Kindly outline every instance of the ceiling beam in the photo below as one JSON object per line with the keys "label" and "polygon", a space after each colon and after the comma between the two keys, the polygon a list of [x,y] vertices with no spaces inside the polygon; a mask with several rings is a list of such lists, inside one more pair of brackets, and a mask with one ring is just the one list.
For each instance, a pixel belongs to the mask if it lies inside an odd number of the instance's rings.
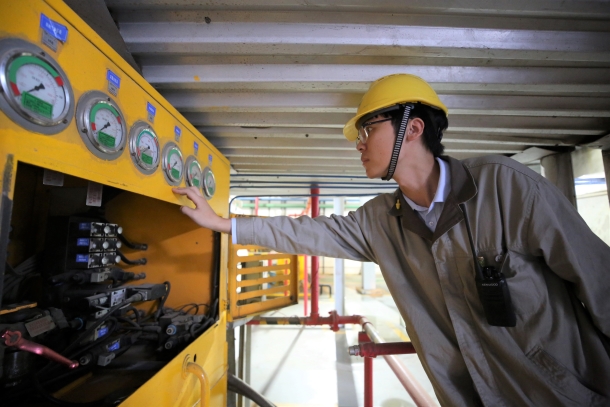
{"label": "ceiling beam", "polygon": [[577,0],[567,0],[559,2],[552,0],[519,0],[490,2],[486,0],[464,0],[449,3],[445,0],[412,0],[408,2],[401,0],[380,0],[373,2],[366,0],[335,1],[329,0],[309,0],[305,2],[301,0],[236,0],[220,2],[216,0],[203,0],[195,2],[191,0],[106,0],[106,4],[111,8],[134,9],[138,8],[179,10],[184,9],[225,10],[273,11],[281,10],[302,12],[309,10],[332,12],[351,12],[356,11],[373,13],[381,11],[389,13],[467,15],[529,16],[598,19],[610,19],[610,6],[606,1],[600,0],[581,1]]}
{"label": "ceiling beam", "polygon": [[[264,93],[228,92],[224,93],[167,91],[162,94],[171,104],[183,113],[199,112],[290,113],[348,113],[355,114],[362,95],[354,93],[319,92],[302,94],[294,92],[282,93]],[[535,116],[592,117],[610,117],[610,98],[588,98],[501,96],[441,95],[441,99],[450,110],[450,115],[477,115]]]}
{"label": "ceiling beam", "polygon": [[[210,113],[185,113],[184,115],[194,126],[235,126],[258,127],[321,127],[342,129],[353,115],[344,113],[285,113],[276,115],[265,113],[237,113],[214,112]],[[449,117],[449,129],[453,131],[457,128],[478,126],[504,128],[563,129],[569,131],[573,130],[578,131],[582,130],[603,132],[610,127],[610,119],[603,117],[549,117],[511,116],[491,116],[470,114],[472,115],[458,115]]]}
{"label": "ceiling beam", "polygon": [[594,62],[610,64],[610,32],[593,32],[490,29],[369,24],[339,24],[255,22],[219,22],[208,24],[183,22],[135,23],[121,23],[121,34],[133,54],[161,53],[186,55],[190,54],[255,55],[337,55],[466,58],[504,60],[577,61],[584,63]]}
{"label": "ceiling beam", "polygon": [[531,85],[610,85],[610,68],[589,68],[487,67],[449,66],[415,66],[401,67],[382,65],[261,65],[184,65],[178,66],[170,65],[142,67],[144,76],[151,84],[166,83],[180,83],[184,84],[202,82],[210,83],[271,82],[300,82],[343,83],[349,77],[351,83],[361,82],[366,84],[365,88],[373,81],[383,76],[400,72],[408,72],[423,78],[432,84],[444,84],[446,89],[453,84],[487,84],[491,83],[527,87]]}

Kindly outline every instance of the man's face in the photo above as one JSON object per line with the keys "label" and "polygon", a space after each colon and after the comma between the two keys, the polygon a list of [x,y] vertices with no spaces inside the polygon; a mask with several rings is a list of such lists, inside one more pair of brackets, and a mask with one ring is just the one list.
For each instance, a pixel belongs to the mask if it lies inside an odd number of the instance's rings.
{"label": "man's face", "polygon": [[[365,126],[368,136],[365,143],[358,141],[356,147],[361,154],[361,158],[362,164],[365,169],[367,177],[372,179],[376,178],[380,178],[386,175],[390,161],[395,139],[395,132],[390,120]],[[385,119],[385,115],[378,115],[366,121],[369,123]]]}

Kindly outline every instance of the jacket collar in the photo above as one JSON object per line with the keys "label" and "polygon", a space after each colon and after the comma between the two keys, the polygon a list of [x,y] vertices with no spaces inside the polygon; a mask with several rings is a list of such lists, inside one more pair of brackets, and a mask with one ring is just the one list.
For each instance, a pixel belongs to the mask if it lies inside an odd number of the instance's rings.
{"label": "jacket collar", "polygon": [[388,214],[396,217],[400,216],[403,227],[408,230],[432,242],[436,240],[463,219],[463,215],[458,205],[469,200],[475,196],[477,192],[477,188],[473,178],[469,171],[460,161],[448,156],[441,156],[440,158],[449,163],[451,179],[450,182],[451,189],[444,204],[440,218],[434,233],[429,230],[421,218],[406,202],[399,187],[394,193],[393,206],[389,209]]}

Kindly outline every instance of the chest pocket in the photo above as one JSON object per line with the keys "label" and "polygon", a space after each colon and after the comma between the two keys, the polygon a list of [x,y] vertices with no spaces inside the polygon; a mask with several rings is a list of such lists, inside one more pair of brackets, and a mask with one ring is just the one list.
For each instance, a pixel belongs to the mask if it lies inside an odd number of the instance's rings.
{"label": "chest pocket", "polygon": [[517,253],[508,251],[504,256],[495,258],[501,260],[501,264],[496,266],[502,273],[506,279],[515,313],[523,318],[534,314],[541,310],[546,301],[546,286],[538,259],[528,256],[524,256]]}
{"label": "chest pocket", "polygon": [[[509,251],[502,255],[500,251],[490,250],[478,253],[484,257],[486,265],[493,266],[502,272],[507,282],[513,306],[518,319],[523,320],[532,316],[542,309],[547,300],[546,286],[539,261],[535,258],[523,256],[515,252]],[[476,292],[475,273],[472,258],[457,259],[460,275],[464,286],[469,288],[468,299],[475,302],[475,309],[479,309],[483,312],[481,303]]]}

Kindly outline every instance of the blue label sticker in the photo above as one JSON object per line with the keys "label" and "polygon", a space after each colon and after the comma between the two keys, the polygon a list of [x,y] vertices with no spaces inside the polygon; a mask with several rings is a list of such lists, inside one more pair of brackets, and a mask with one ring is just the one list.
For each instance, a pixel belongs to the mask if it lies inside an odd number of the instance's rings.
{"label": "blue label sticker", "polygon": [[56,38],[64,43],[67,39],[68,31],[67,27],[63,25],[52,20],[43,14],[41,13],[40,25],[43,29]]}
{"label": "blue label sticker", "polygon": [[179,139],[181,135],[181,129],[177,126],[175,126],[175,134]]}
{"label": "blue label sticker", "polygon": [[78,229],[82,231],[89,230],[91,230],[91,224],[90,222],[87,222],[83,223],[79,223]]}
{"label": "blue label sticker", "polygon": [[89,247],[90,239],[88,238],[78,238],[77,241],[77,246],[82,247]]}
{"label": "blue label sticker", "polygon": [[110,351],[115,351],[119,349],[120,349],[120,340],[116,340],[112,342],[112,343],[107,346],[107,350]]}
{"label": "blue label sticker", "polygon": [[212,154],[210,154],[208,156],[208,160],[210,166],[212,163],[213,158]]}
{"label": "blue label sticker", "polygon": [[107,80],[113,85],[118,88],[120,88],[120,81],[121,81],[120,77],[119,77],[109,69],[107,71]]}
{"label": "blue label sticker", "polygon": [[110,329],[106,326],[102,326],[97,332],[97,338],[99,338],[107,334],[109,330]]}
{"label": "blue label sticker", "polygon": [[198,151],[198,149],[199,147],[197,142],[194,142],[194,154],[197,155]]}
{"label": "blue label sticker", "polygon": [[156,112],[156,108],[149,102],[147,102],[147,110],[150,115],[155,116]]}
{"label": "blue label sticker", "polygon": [[77,254],[76,257],[76,262],[79,263],[88,263],[89,259],[89,255],[87,254]]}

